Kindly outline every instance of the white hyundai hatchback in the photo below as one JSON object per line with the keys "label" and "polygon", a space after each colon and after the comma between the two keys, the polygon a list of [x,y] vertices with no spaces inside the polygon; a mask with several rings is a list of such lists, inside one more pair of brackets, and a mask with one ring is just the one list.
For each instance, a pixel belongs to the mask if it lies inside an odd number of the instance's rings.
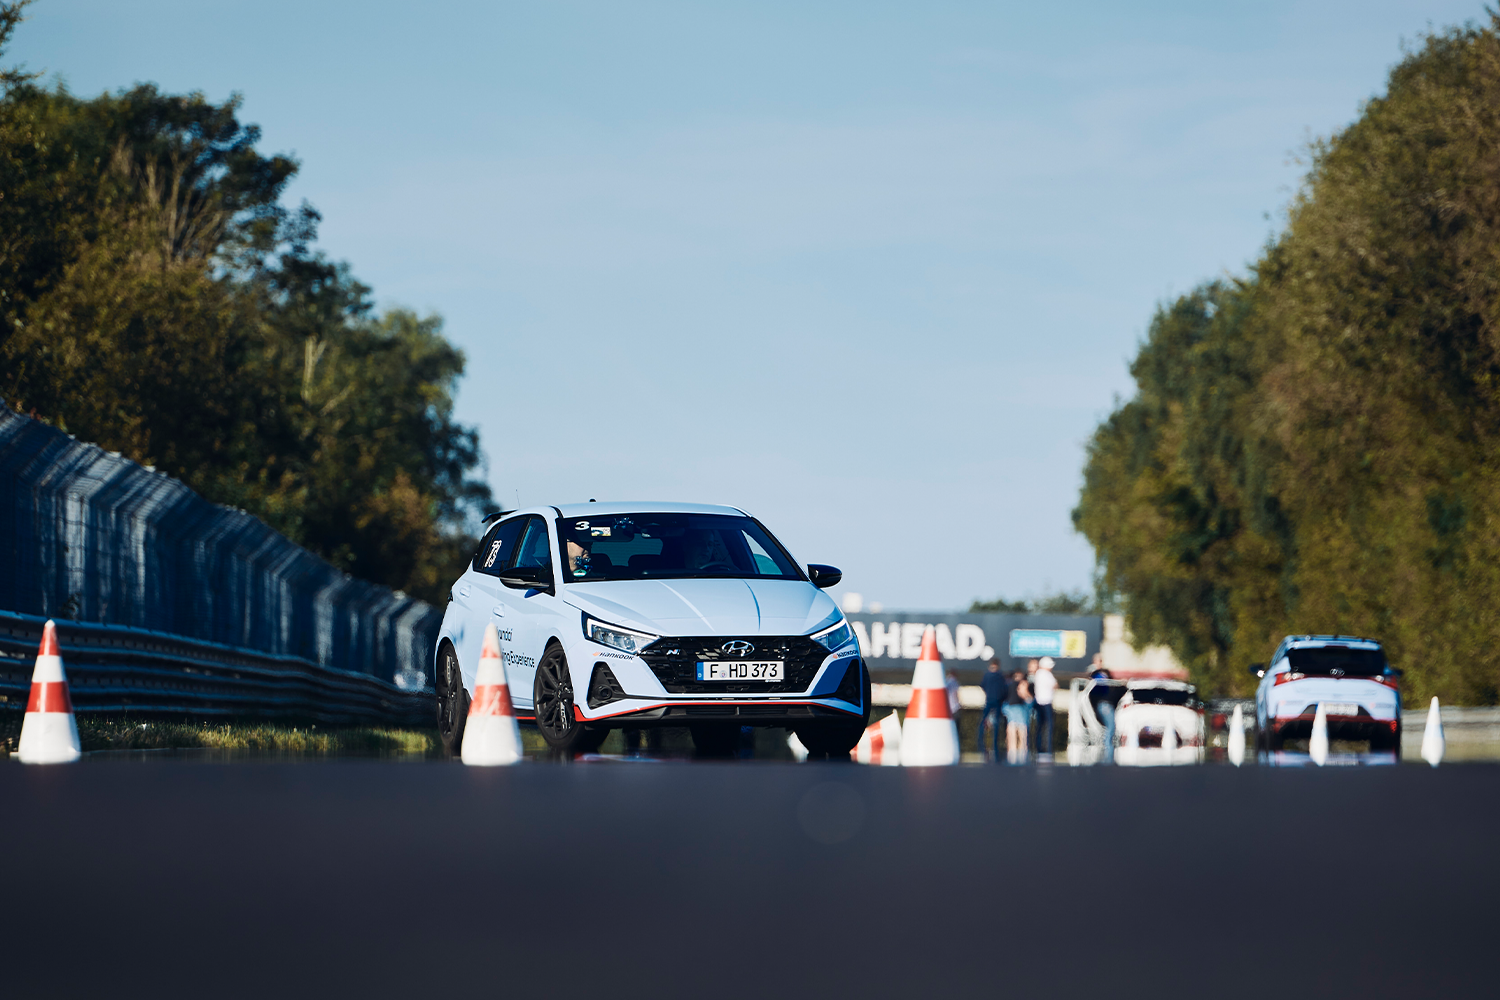
{"label": "white hyundai hatchback", "polygon": [[1259,740],[1267,751],[1280,751],[1285,740],[1310,735],[1317,708],[1323,706],[1331,739],[1368,740],[1372,751],[1399,750],[1401,735],[1400,671],[1390,667],[1380,643],[1367,637],[1300,635],[1286,637],[1278,647],[1268,668],[1258,663],[1249,669],[1261,679],[1255,696]]}
{"label": "white hyundai hatchback", "polygon": [[687,726],[701,752],[721,755],[737,744],[741,726],[786,727],[815,755],[848,755],[868,723],[871,683],[852,629],[825,589],[841,581],[838,569],[813,563],[804,571],[758,520],[733,507],[659,503],[589,503],[507,512],[489,525],[469,568],[453,586],[434,655],[439,732],[451,753],[459,747],[486,625],[496,624],[511,697],[521,722],[533,721],[547,743],[560,751],[596,750],[613,727]]}

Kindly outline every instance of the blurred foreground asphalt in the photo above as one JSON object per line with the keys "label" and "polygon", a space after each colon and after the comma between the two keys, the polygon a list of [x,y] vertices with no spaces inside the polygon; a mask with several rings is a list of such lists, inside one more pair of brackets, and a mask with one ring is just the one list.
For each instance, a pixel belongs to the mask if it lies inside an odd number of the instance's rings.
{"label": "blurred foreground asphalt", "polygon": [[1155,770],[977,767],[913,770],[834,764],[585,763],[476,770],[446,764],[345,761],[321,763],[91,762],[65,767],[0,766],[3,996],[324,996],[1003,997],[1141,995],[1414,997],[1487,993],[1496,988],[1494,952],[1500,889],[1500,766],[1287,769],[1206,767]]}

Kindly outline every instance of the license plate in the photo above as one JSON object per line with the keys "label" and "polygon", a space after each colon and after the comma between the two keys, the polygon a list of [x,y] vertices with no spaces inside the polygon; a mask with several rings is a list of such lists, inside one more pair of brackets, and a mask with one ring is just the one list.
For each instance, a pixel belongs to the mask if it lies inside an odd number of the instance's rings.
{"label": "license plate", "polygon": [[701,681],[752,681],[775,682],[784,680],[784,661],[698,661],[697,666],[697,679]]}
{"label": "license plate", "polygon": [[1354,716],[1358,714],[1358,707],[1356,704],[1344,703],[1325,703],[1323,707],[1326,715],[1333,716]]}

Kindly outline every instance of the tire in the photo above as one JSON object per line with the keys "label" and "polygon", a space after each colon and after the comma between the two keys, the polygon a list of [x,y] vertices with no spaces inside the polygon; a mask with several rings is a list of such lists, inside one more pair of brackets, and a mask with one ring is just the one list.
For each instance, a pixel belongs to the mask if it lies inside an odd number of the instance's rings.
{"label": "tire", "polygon": [[439,648],[435,669],[434,685],[436,693],[437,725],[441,741],[447,753],[456,757],[460,752],[469,704],[469,698],[463,686],[458,658],[450,642],[444,641]]}
{"label": "tire", "polygon": [[810,759],[847,759],[857,745],[869,723],[871,712],[871,682],[868,670],[861,659],[863,715],[857,718],[796,727],[795,732],[799,740],[807,750]]}
{"label": "tire", "polygon": [[581,724],[576,720],[571,679],[565,655],[560,646],[551,645],[537,665],[533,690],[536,726],[548,746],[555,750],[570,753],[588,753],[599,749],[608,734],[608,729]]}

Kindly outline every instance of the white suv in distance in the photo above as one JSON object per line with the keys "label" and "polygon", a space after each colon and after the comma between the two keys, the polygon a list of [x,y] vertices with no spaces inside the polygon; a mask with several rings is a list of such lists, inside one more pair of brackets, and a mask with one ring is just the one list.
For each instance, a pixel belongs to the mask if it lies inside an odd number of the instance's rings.
{"label": "white suv in distance", "polygon": [[1399,750],[1401,735],[1400,671],[1390,666],[1379,642],[1365,637],[1300,635],[1286,637],[1276,650],[1268,669],[1258,663],[1249,669],[1261,679],[1256,694],[1256,713],[1260,744],[1269,752],[1280,751],[1286,739],[1309,737],[1319,703],[1324,709],[1330,739],[1369,740],[1371,751]]}
{"label": "white suv in distance", "polygon": [[791,728],[814,756],[848,755],[868,723],[871,684],[853,632],[836,603],[822,591],[842,579],[835,568],[812,563],[804,570],[756,519],[734,507],[656,503],[590,503],[507,512],[488,527],[471,565],[454,585],[435,651],[435,680],[440,734],[451,753],[459,746],[486,625],[496,624],[511,698],[521,722],[533,722],[551,748],[579,753],[597,749],[612,727],[687,726],[701,752],[723,755],[736,745],[742,725]]}

